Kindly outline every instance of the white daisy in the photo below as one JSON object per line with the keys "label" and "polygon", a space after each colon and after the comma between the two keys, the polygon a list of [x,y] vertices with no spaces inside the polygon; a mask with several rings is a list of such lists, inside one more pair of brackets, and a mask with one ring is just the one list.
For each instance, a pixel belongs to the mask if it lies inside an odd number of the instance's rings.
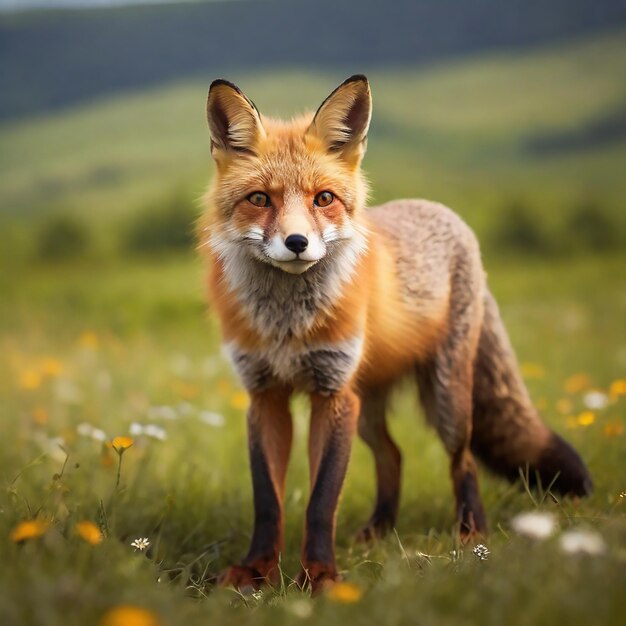
{"label": "white daisy", "polygon": [[146,550],[150,546],[150,542],[148,538],[138,538],[133,541],[130,545],[135,548],[135,552],[137,550],[142,551]]}
{"label": "white daisy", "polygon": [[130,425],[129,430],[129,434],[133,436],[138,436],[144,433],[144,426],[136,422],[132,422]]}
{"label": "white daisy", "polygon": [[484,561],[489,557],[490,553],[489,549],[483,544],[477,544],[473,549],[473,553],[479,560]]}
{"label": "white daisy", "polygon": [[160,426],[153,424],[146,424],[143,429],[143,433],[148,436],[162,441],[166,440],[167,436],[165,429]]}
{"label": "white daisy", "polygon": [[608,395],[602,392],[597,390],[593,390],[585,394],[583,398],[583,402],[588,409],[595,410],[601,410],[607,407],[609,403],[609,399]]}
{"label": "white daisy", "polygon": [[96,428],[89,424],[82,422],[77,427],[77,433],[82,436],[91,438],[97,441],[103,442],[108,440],[108,436],[102,429]]}
{"label": "white daisy", "polygon": [[554,533],[556,526],[556,519],[551,513],[538,511],[532,512],[520,513],[512,519],[511,524],[512,528],[519,534],[535,539],[545,539],[549,537]]}
{"label": "white daisy", "polygon": [[572,554],[575,553],[585,553],[591,555],[599,555],[604,553],[607,547],[601,535],[596,532],[588,530],[568,530],[562,534],[559,540],[560,547],[564,552]]}
{"label": "white daisy", "polygon": [[199,419],[204,423],[216,427],[222,427],[225,422],[224,417],[220,414],[215,412],[209,411],[201,411],[199,415]]}

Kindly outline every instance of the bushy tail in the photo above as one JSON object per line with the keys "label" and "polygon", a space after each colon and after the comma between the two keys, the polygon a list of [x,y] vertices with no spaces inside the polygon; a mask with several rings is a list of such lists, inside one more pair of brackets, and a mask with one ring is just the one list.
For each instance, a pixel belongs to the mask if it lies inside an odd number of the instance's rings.
{"label": "bushy tail", "polygon": [[473,395],[473,427],[471,445],[473,452],[488,468],[512,481],[518,479],[520,468],[525,472],[527,467],[529,480],[534,484],[539,479],[544,488],[552,484],[551,490],[557,493],[584,496],[592,491],[592,481],[584,464],[575,450],[542,422],[530,399],[520,374],[516,359],[500,317],[498,307],[492,295],[488,293],[485,300],[485,313],[476,360]]}

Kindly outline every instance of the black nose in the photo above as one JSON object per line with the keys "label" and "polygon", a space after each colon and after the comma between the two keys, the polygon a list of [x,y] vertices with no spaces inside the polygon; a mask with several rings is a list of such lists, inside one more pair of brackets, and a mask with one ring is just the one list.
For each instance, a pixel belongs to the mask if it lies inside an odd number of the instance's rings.
{"label": "black nose", "polygon": [[308,245],[308,240],[305,236],[298,234],[292,234],[287,237],[284,242],[286,247],[291,251],[297,254],[301,253],[305,251]]}

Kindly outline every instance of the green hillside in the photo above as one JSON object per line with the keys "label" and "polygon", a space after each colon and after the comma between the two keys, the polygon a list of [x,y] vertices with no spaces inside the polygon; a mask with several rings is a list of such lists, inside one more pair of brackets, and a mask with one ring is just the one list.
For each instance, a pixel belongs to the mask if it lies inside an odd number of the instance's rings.
{"label": "green hillside", "polygon": [[3,88],[0,92],[0,120],[21,118],[139,87],[158,85],[200,74],[229,73],[240,68],[255,72],[288,64],[325,70],[341,67],[387,67],[399,64],[419,64],[495,49],[528,49],[540,44],[601,32],[607,28],[626,24],[626,5],[623,0],[551,0],[544,2],[482,0],[471,3],[459,0],[393,0],[393,10],[382,0],[238,0],[213,2],[169,2],[142,6],[104,7],[87,10],[53,10],[0,13],[0,72]]}
{"label": "green hillside", "polygon": [[[374,202],[402,196],[425,196],[451,204],[483,235],[502,207],[520,202],[549,229],[557,228],[578,205],[592,200],[614,219],[617,231],[625,228],[623,163],[626,159],[626,130],[622,113],[626,108],[626,84],[622,79],[626,45],[625,30],[618,30],[612,34],[519,54],[495,54],[413,70],[409,68],[370,72],[375,108],[366,166],[373,184]],[[210,176],[210,160],[204,114],[205,91],[213,75],[180,84],[107,99],[42,118],[0,126],[0,192],[3,216],[18,220],[55,211],[75,213],[93,225],[113,225],[144,206],[180,189],[197,198]],[[284,71],[232,77],[266,114],[288,115],[317,105],[345,75]],[[608,126],[610,132],[594,132],[594,128]],[[541,145],[555,143],[556,147],[542,151]]]}

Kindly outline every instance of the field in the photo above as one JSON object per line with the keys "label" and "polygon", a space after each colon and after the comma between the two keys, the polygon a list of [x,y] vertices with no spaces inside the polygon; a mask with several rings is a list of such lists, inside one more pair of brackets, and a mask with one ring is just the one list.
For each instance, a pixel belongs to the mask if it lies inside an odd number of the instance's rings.
{"label": "field", "polygon": [[[420,194],[445,201],[457,208],[484,240],[486,267],[532,395],[548,423],[577,447],[592,472],[596,492],[586,501],[557,500],[548,493],[530,493],[481,473],[481,486],[491,530],[484,560],[456,541],[447,460],[436,435],[425,426],[410,385],[396,397],[391,427],[404,455],[403,494],[397,533],[369,548],[351,540],[369,514],[373,498],[373,463],[364,445],[356,440],[338,519],[338,562],[347,583],[315,601],[294,585],[308,481],[306,460],[307,404],[295,401],[296,435],[287,488],[287,533],[282,586],[249,597],[213,586],[218,571],[245,553],[253,519],[243,416],[247,400],[219,351],[217,329],[203,302],[203,267],[192,251],[128,252],[120,249],[120,234],[129,220],[179,190],[196,197],[207,180],[208,150],[203,114],[204,80],[119,97],[1,129],[0,185],[5,233],[0,280],[0,402],[2,490],[0,494],[0,623],[60,625],[111,624],[371,624],[616,624],[624,622],[626,565],[626,298],[623,167],[626,145],[616,114],[626,101],[620,66],[626,48],[623,33],[519,55],[495,55],[419,71],[406,68],[372,75],[376,113],[367,161],[376,200]],[[321,100],[341,77],[293,72],[238,79],[262,110],[284,113]],[[68,216],[84,227],[89,246],[71,259],[42,257],[38,232],[54,214]],[[506,230],[499,210],[516,203],[541,226],[535,235],[569,244],[546,251]],[[567,228],[579,205],[592,199],[614,238],[599,247]],[[511,527],[517,513],[538,510],[555,516],[554,535],[542,540],[521,535]],[[561,546],[568,529],[588,533],[572,553]],[[596,132],[598,120],[613,121],[614,133]],[[497,247],[500,234],[507,235],[516,253]],[[111,612],[128,604],[146,612],[132,614]],[[147,551],[130,546],[141,537],[150,541]]]}

